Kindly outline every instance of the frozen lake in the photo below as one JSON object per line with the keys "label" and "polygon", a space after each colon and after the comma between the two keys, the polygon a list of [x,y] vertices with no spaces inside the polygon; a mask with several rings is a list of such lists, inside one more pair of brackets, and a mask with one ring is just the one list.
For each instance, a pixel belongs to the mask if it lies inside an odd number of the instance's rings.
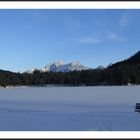
{"label": "frozen lake", "polygon": [[0,91],[0,131],[23,131],[27,130],[36,131],[83,131],[131,131],[140,131],[140,114],[134,111],[134,109],[136,102],[140,102],[140,86],[100,86],[98,87],[44,87],[12,88],[7,89],[1,88]]}

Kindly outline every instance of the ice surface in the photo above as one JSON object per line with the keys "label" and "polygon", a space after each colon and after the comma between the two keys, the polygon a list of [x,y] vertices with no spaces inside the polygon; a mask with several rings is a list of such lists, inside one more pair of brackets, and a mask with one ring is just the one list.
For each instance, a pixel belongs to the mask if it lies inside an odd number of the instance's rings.
{"label": "ice surface", "polygon": [[133,131],[140,130],[140,114],[134,111],[134,109],[136,102],[140,102],[140,86],[101,86],[97,87],[39,87],[17,88],[6,89],[2,88],[0,90],[0,131],[8,130],[12,131],[29,130],[35,131],[33,130],[58,131],[63,131],[67,130],[72,131],[80,130],[97,131],[111,131],[118,130],[116,131],[128,130]]}

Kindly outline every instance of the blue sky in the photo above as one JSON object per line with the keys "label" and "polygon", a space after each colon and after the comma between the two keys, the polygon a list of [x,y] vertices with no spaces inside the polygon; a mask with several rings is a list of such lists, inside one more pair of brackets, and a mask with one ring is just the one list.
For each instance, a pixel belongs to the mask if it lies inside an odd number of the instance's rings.
{"label": "blue sky", "polygon": [[58,60],[62,60],[66,63],[76,61],[78,61],[86,66],[94,68],[100,65],[105,66],[111,63],[114,63],[129,57],[138,51],[140,47],[140,10],[129,10],[111,9],[113,10],[105,9],[106,10],[100,9],[82,9],[84,10],[74,9],[41,9],[21,10],[23,9],[15,10],[1,9],[0,12],[0,69],[8,70],[18,72],[18,71],[22,72],[29,69],[34,67],[41,68],[50,63]]}

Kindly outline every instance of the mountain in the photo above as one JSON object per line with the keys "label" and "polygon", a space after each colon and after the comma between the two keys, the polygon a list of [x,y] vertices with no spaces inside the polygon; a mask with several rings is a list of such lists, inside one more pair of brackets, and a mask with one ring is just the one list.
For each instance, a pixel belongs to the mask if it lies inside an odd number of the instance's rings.
{"label": "mountain", "polygon": [[55,61],[54,63],[50,63],[42,69],[40,70],[44,72],[50,71],[53,72],[57,72],[57,69],[63,66],[64,64],[64,62],[62,61]]}
{"label": "mountain", "polygon": [[140,64],[140,51],[139,51],[125,61],[125,63],[132,64]]}
{"label": "mountain", "polygon": [[102,78],[103,79],[102,82],[103,82],[110,85],[123,85],[136,84],[140,84],[140,51],[139,51],[132,56],[127,59],[124,60],[111,65],[112,66],[107,67],[107,69],[105,69],[105,71],[101,74],[103,75]]}
{"label": "mountain", "polygon": [[[42,86],[50,84],[63,85],[67,85],[76,86],[85,85],[90,86],[95,85],[93,86],[100,85],[140,85],[140,51],[135,54],[127,59],[124,60],[111,65],[105,68],[101,66],[97,67],[98,68],[92,69],[88,68],[78,62],[75,62],[66,64],[65,65],[63,61],[57,61],[53,63],[48,64],[47,66],[41,69],[34,68],[24,73],[15,73],[8,71],[0,70],[0,86],[6,87],[9,86],[14,86],[21,85],[26,86],[40,85]],[[57,73],[57,72],[61,72],[62,73]],[[28,73],[33,73],[31,74]]]}
{"label": "mountain", "polygon": [[107,67],[110,68],[111,68],[122,65],[133,65],[140,64],[140,51],[139,51],[127,59],[124,60],[116,63],[109,66]]}
{"label": "mountain", "polygon": [[63,64],[65,63],[62,61],[55,61],[54,63],[50,63],[44,67],[45,68],[39,69],[35,68],[27,71],[24,73],[32,73],[37,70],[43,72],[63,72],[78,71],[85,70],[89,69],[89,68],[81,64],[79,64],[81,63],[77,61],[75,62],[71,62],[67,64]]}
{"label": "mountain", "polygon": [[113,63],[109,63],[106,67],[107,68],[111,66],[112,64],[113,66]]}
{"label": "mountain", "polygon": [[99,66],[95,69],[100,69],[101,70],[105,69],[103,66]]}

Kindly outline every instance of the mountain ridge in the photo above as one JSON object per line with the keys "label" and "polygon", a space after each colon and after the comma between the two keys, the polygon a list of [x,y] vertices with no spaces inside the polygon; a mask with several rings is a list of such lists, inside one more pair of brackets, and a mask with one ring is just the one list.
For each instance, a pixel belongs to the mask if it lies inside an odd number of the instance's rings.
{"label": "mountain ridge", "polygon": [[[140,51],[127,59],[125,59],[122,61],[112,64],[105,68],[104,68],[100,66],[94,69],[88,69],[79,71],[73,70],[78,67],[80,69],[81,64],[76,62],[74,63],[67,63],[69,64],[65,66],[63,62],[56,62],[45,67],[44,68],[43,70],[49,69],[54,70],[54,72],[50,72],[40,71],[37,69],[32,69],[32,73],[16,73],[8,71],[0,70],[0,86],[6,87],[7,86],[35,86],[41,86],[53,84],[54,85],[63,85],[78,86],[83,85],[87,86],[106,85],[140,85]],[[73,71],[64,72],[60,72],[58,71],[65,68],[69,68],[68,65],[69,66],[74,69],[71,69]],[[69,69],[65,69],[68,70],[70,70]]]}
{"label": "mountain ridge", "polygon": [[65,64],[63,61],[55,61],[55,62],[47,64],[44,68],[41,69],[35,68],[25,71],[24,73],[28,73],[32,74],[33,72],[37,70],[43,72],[63,72],[78,71],[84,70],[91,69],[87,67],[82,64],[81,65],[79,61],[70,62]]}

